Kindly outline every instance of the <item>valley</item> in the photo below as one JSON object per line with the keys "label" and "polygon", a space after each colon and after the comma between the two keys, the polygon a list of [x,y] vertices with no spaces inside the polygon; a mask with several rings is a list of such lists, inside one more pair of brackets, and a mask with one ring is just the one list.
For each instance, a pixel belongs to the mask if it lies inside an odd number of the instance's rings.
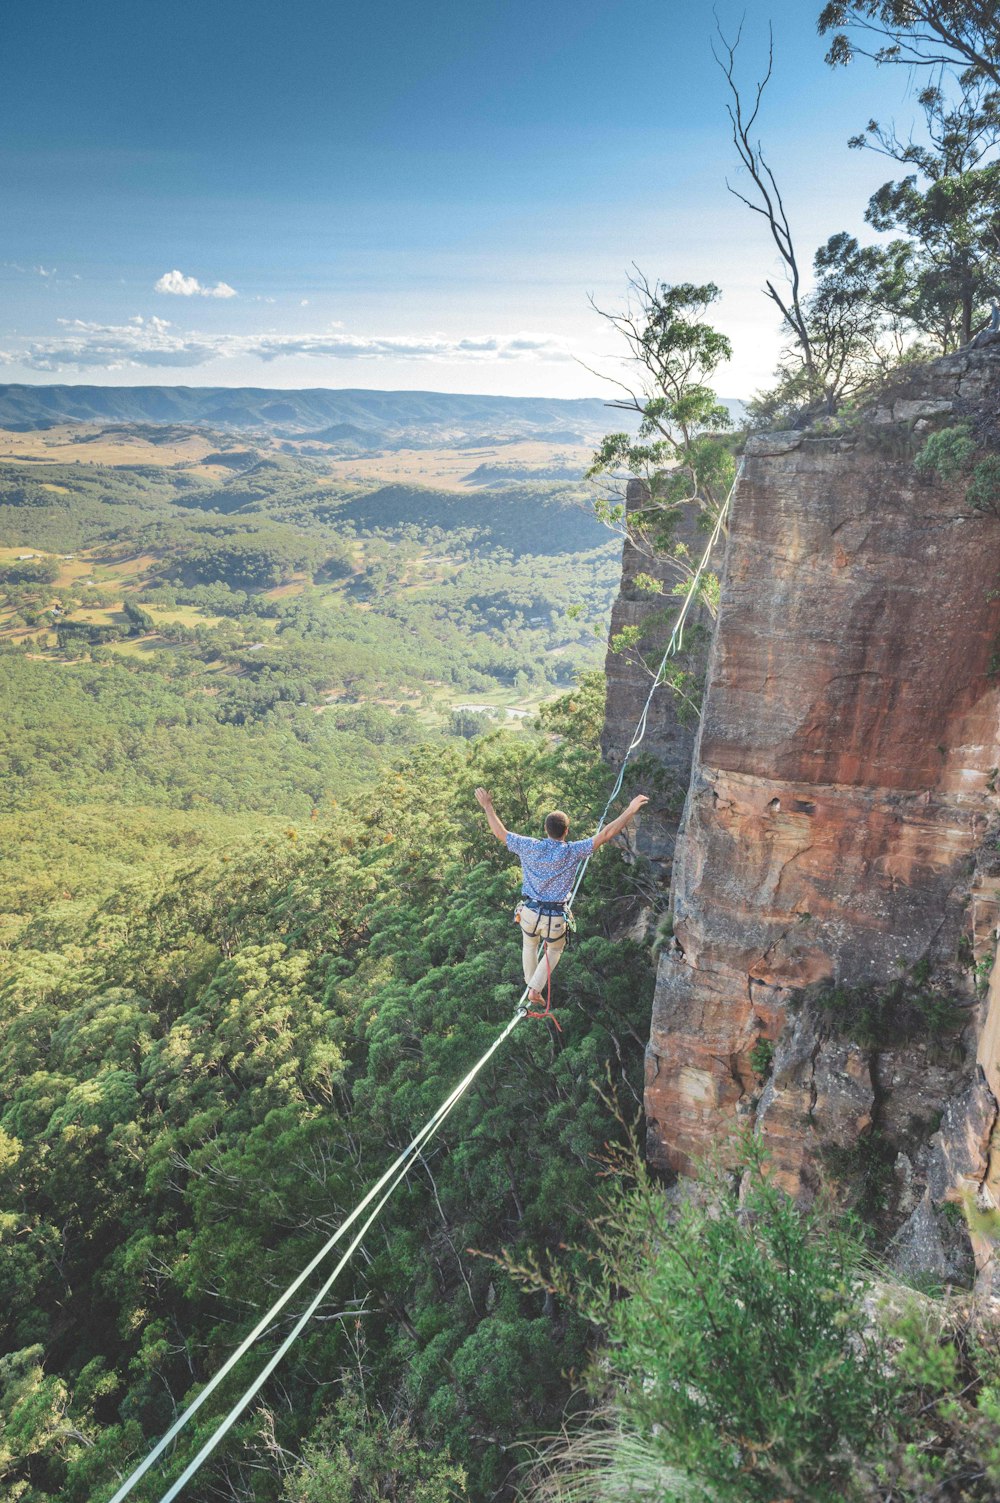
{"label": "valley", "polygon": [[275,821],[320,820],[414,745],[470,738],[498,728],[524,735],[544,703],[602,661],[604,624],[617,583],[620,541],[594,517],[584,446],[531,439],[395,450],[348,457],[329,449],[308,454],[266,432],[233,434],[186,425],[65,423],[39,430],[0,433],[0,679],[11,711],[1,760],[6,850],[23,841],[28,819],[36,877],[0,892],[6,932],[15,933],[45,902],[95,901],[122,878],[121,861],[110,860],[97,813],[114,808],[119,848],[162,856],[231,838],[230,820],[263,830]]}

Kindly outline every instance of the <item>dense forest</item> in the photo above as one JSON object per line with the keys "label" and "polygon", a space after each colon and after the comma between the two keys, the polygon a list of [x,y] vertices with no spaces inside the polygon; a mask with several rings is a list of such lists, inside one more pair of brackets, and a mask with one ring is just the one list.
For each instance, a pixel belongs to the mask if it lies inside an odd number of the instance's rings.
{"label": "dense forest", "polygon": [[[567,691],[603,650],[591,627],[616,587],[618,543],[595,518],[582,484],[518,474],[491,491],[332,485],[322,462],[241,452],[234,465],[5,465],[0,472],[0,688],[7,711],[3,752],[2,1200],[0,1467],[10,1497],[106,1499],[143,1444],[226,1350],[248,1311],[301,1265],[513,1008],[518,958],[507,937],[517,873],[471,813],[473,785],[487,779],[512,820],[531,828],[558,794],[582,823],[594,818],[607,777],[597,760],[601,679]],[[613,1078],[636,1107],[649,957],[610,943],[636,906],[616,855],[605,854],[563,973],[579,1019],[571,1038],[539,1024],[488,1074],[414,1170],[340,1300],[344,1317],[325,1320],[283,1378],[284,1399],[263,1424],[257,1411],[200,1486],[304,1497],[327,1466],[364,1488],[409,1487],[426,1498],[507,1492],[522,1460],[520,1437],[555,1425],[586,1350],[586,1322],[519,1287],[489,1257],[582,1236],[599,1187],[590,1160],[617,1126],[594,1086]],[[565,691],[537,722],[538,700]]]}
{"label": "dense forest", "polygon": [[[542,741],[502,735],[418,752],[324,822],[239,842],[164,877],[146,866],[92,913],[56,907],[33,919],[7,960],[2,1006],[4,1245],[3,1459],[12,1497],[107,1499],[116,1474],[232,1345],[250,1313],[293,1275],[508,1016],[518,993],[518,956],[508,937],[517,874],[472,810],[472,786],[486,780],[514,826],[532,828],[557,792],[586,826],[606,784],[594,750],[601,702],[596,684],[550,709]],[[414,1169],[338,1298],[338,1316],[320,1320],[283,1375],[279,1391],[238,1430],[196,1495],[319,1497],[310,1479],[328,1463],[375,1495],[376,1477],[395,1467],[398,1496],[445,1498],[461,1476],[473,1497],[503,1491],[523,1457],[515,1442],[557,1424],[571,1370],[585,1363],[587,1325],[544,1294],[527,1292],[486,1254],[519,1256],[582,1238],[601,1191],[593,1157],[619,1129],[598,1088],[616,1089],[634,1112],[651,971],[639,946],[610,942],[636,905],[620,856],[604,853],[580,908],[581,931],[560,971],[570,1009],[563,1035],[540,1023],[523,1029]],[[196,1449],[208,1432],[198,1423],[171,1465]]]}

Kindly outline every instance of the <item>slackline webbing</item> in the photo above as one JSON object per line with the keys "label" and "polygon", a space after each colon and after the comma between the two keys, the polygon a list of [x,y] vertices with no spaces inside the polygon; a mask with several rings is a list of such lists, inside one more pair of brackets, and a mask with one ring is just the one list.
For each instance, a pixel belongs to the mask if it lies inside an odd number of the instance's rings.
{"label": "slackline webbing", "polygon": [[[299,1336],[397,1188],[405,1178],[420,1149],[430,1140],[472,1085],[479,1074],[526,1015],[528,990],[525,986],[515,1013],[494,1041],[354,1209],[258,1322],[108,1502],[121,1503],[160,1457],[244,1355],[255,1344],[304,1283],[375,1200],[375,1206],[315,1296],[253,1382],[233,1404],[191,1462],[158,1501],[172,1503],[240,1417]],[[699,585],[725,525],[733,495],[745,467],[742,460],[689,587],[596,830],[604,828],[612,804],[621,791],[628,762],[645,737],[652,698],[662,679],[668,660],[681,649],[686,622]],[[589,862],[589,855],[578,869],[567,906],[576,898]]]}

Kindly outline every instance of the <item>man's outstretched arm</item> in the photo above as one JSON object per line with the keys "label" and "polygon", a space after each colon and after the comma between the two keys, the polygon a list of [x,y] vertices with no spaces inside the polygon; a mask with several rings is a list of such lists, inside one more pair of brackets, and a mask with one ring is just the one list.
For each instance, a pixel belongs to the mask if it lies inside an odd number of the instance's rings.
{"label": "man's outstretched arm", "polygon": [[636,795],[623,813],[597,833],[594,838],[594,846],[595,850],[615,837],[635,818],[638,813],[648,802],[648,797],[644,795]]}
{"label": "man's outstretched arm", "polygon": [[485,813],[491,830],[499,842],[506,844],[507,832],[506,828],[496,814],[490,794],[483,787],[476,787],[475,796]]}

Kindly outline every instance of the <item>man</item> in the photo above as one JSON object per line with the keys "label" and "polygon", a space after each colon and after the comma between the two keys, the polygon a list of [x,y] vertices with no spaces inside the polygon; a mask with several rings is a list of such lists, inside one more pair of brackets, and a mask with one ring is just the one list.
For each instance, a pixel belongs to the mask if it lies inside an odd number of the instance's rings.
{"label": "man", "polygon": [[[495,837],[520,859],[522,868],[522,899],[514,913],[522,932],[522,964],[530,1003],[543,1003],[542,989],[562,955],[567,935],[566,907],[578,865],[601,846],[616,837],[636,816],[649,799],[642,794],[634,798],[623,813],[592,837],[569,843],[569,820],[563,811],[554,811],[545,818],[545,840],[509,833],[497,815],[490,794],[480,786],[474,791]],[[539,960],[538,949],[544,939],[546,954]]]}

